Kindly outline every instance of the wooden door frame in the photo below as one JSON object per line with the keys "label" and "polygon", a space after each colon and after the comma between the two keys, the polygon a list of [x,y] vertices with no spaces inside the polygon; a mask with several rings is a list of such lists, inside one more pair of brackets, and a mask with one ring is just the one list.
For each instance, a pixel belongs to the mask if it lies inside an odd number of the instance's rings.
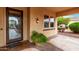
{"label": "wooden door frame", "polygon": [[9,12],[10,10],[18,12],[22,13],[21,14],[20,17],[21,15],[21,23],[22,21],[21,25],[22,29],[21,27],[22,34],[21,32],[21,40],[18,41],[22,41],[23,39],[23,11],[21,10],[10,8],[6,7],[6,44],[7,44],[11,43],[9,41],[9,29],[8,31],[9,27],[8,20]]}

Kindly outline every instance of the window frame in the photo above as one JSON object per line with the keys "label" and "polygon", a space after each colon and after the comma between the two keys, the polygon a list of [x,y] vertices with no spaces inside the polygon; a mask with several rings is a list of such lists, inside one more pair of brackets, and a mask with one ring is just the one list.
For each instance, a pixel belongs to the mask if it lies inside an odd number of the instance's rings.
{"label": "window frame", "polygon": [[[49,28],[54,28],[55,20],[53,17],[53,27],[51,27],[50,23],[52,22],[49,22]],[[50,17],[50,19],[51,19],[51,18]]]}
{"label": "window frame", "polygon": [[[43,23],[44,23],[43,28],[44,26],[44,30],[53,30],[55,27],[55,21],[54,17],[50,17],[48,18],[44,18]],[[49,21],[48,20],[49,24],[47,28],[45,26],[45,19],[46,19],[50,20]],[[53,22],[54,24],[52,28],[50,24],[50,22],[51,24],[50,19],[53,18]]]}

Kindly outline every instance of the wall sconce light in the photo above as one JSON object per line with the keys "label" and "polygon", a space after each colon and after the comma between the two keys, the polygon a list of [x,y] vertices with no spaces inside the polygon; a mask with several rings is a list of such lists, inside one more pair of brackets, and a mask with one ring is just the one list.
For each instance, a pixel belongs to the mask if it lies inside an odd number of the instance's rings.
{"label": "wall sconce light", "polygon": [[36,23],[39,23],[39,20],[37,16],[36,21]]}

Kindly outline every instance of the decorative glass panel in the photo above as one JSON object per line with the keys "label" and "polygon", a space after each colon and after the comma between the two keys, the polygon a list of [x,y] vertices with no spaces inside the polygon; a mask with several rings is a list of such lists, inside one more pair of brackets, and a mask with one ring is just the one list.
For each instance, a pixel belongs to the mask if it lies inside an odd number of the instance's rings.
{"label": "decorative glass panel", "polygon": [[12,39],[20,39],[21,37],[21,25],[20,27],[21,21],[19,16],[9,16],[9,37],[10,41]]}
{"label": "decorative glass panel", "polygon": [[6,10],[6,35],[7,41],[6,39],[7,44],[8,44],[21,41],[22,39],[23,41],[23,11],[21,10],[10,8],[7,7]]}

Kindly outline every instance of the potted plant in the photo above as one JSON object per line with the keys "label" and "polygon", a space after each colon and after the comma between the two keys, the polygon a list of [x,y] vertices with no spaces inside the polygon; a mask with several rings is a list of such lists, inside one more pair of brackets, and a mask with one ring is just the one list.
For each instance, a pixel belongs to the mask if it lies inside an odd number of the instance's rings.
{"label": "potted plant", "polygon": [[36,45],[42,45],[46,43],[48,39],[44,34],[36,32],[37,31],[33,31],[32,34],[31,38],[33,43]]}

